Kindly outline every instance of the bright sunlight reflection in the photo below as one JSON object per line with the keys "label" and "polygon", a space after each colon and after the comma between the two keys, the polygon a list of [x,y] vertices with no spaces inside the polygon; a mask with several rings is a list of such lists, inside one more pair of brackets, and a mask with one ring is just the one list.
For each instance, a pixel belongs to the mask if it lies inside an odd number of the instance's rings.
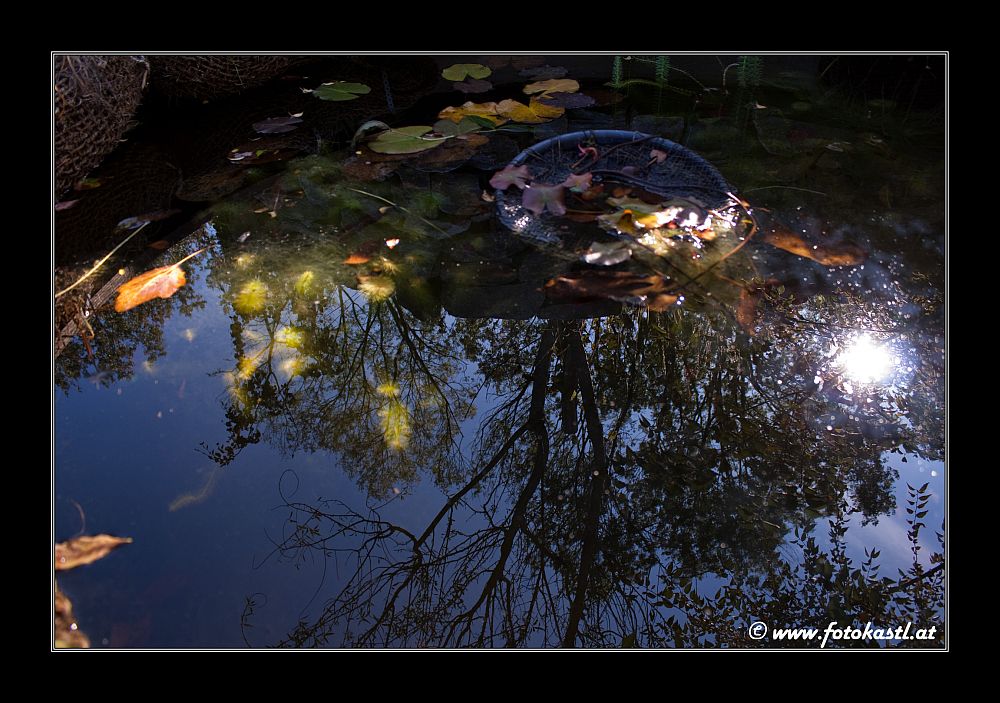
{"label": "bright sunlight reflection", "polygon": [[862,383],[879,381],[886,377],[893,369],[897,365],[898,361],[885,347],[874,342],[866,335],[862,335],[854,340],[838,357],[837,361],[847,376],[854,380]]}

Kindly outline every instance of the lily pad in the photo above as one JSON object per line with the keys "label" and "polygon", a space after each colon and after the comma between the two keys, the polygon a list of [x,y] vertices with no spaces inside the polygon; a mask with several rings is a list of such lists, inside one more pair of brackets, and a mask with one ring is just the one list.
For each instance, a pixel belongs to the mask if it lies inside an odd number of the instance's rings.
{"label": "lily pad", "polygon": [[313,95],[321,99],[331,101],[344,101],[357,99],[361,95],[370,93],[371,88],[365,84],[339,81],[325,84],[314,90]]}
{"label": "lily pad", "polygon": [[386,154],[412,154],[431,149],[443,143],[448,138],[428,138],[423,136],[432,131],[432,126],[408,126],[389,130],[380,134],[376,139],[369,143],[368,148],[375,152]]}
{"label": "lily pad", "polygon": [[467,77],[475,79],[482,79],[492,74],[492,70],[488,67],[481,64],[455,64],[446,68],[442,72],[442,77],[450,81],[462,81]]}
{"label": "lily pad", "polygon": [[[474,132],[484,128],[480,121],[471,117],[463,117],[460,121],[456,122],[446,119],[440,120],[434,124],[433,128],[434,132],[447,137],[457,136]],[[492,126],[492,122],[487,121],[488,126]]]}

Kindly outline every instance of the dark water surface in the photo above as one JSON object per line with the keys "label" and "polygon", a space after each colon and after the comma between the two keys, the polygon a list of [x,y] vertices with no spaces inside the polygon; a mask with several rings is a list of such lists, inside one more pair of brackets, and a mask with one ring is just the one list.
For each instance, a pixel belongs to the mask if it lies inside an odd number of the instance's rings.
{"label": "dark water surface", "polygon": [[[135,149],[165,149],[190,120],[228,119],[240,128],[187,135],[213,157],[197,168],[210,193],[163,203],[181,210],[175,221],[158,222],[114,268],[134,262],[130,276],[207,248],[185,265],[188,286],[121,314],[105,303],[87,317],[94,339],[70,336],[55,358],[54,509],[57,542],[82,531],[129,536],[135,541],[94,564],[57,577],[94,647],[360,646],[365,647],[754,647],[787,644],[748,634],[755,620],[774,627],[937,626],[931,641],[831,641],[827,646],[944,646],[944,421],[944,105],[903,71],[883,80],[896,94],[873,96],[852,75],[813,58],[672,57],[666,65],[623,60],[621,80],[642,79],[612,91],[613,57],[552,57],[540,63],[566,67],[599,102],[543,124],[487,134],[488,143],[459,144],[448,157],[404,157],[387,162],[347,142],[367,118],[397,126],[434,124],[438,110],[463,103],[521,99],[527,66],[496,67],[492,93],[463,95],[435,75],[460,56],[430,62],[429,86],[393,94],[374,84],[370,105],[346,104],[342,128],[311,122],[309,95],[295,149],[272,164],[233,165],[225,156],[255,134],[249,124],[300,104],[301,87],[350,75],[318,75],[267,94],[267,109],[249,99],[149,115]],[[630,129],[679,141],[713,163],[758,216],[761,232],[722,264],[678,291],[676,302],[593,283],[603,269],[648,275],[660,265],[638,255],[611,268],[588,265],[579,258],[593,242],[616,241],[592,223],[567,221],[562,245],[540,246],[516,237],[495,221],[488,179],[524,147],[555,134],[598,128]],[[765,234],[792,232],[815,253],[864,252],[851,265],[826,265],[769,244]],[[56,258],[66,264],[111,247],[80,245],[79,224],[56,222]],[[575,283],[560,294],[550,282],[562,276]],[[650,85],[666,70],[667,89]],[[381,71],[392,85],[397,66]]]}

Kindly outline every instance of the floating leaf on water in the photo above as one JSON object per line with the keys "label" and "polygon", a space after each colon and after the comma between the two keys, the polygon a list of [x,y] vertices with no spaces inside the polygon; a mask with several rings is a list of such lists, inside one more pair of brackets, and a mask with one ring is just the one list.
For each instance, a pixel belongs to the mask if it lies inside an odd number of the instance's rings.
{"label": "floating leaf on water", "polygon": [[527,68],[519,71],[519,75],[534,81],[538,81],[561,78],[567,74],[567,69],[563,67],[557,66],[544,65],[539,67]]}
{"label": "floating leaf on water", "polygon": [[588,95],[582,93],[564,92],[553,92],[551,93],[545,93],[539,96],[539,101],[547,106],[555,108],[571,109],[589,107],[595,104],[595,99]]}
{"label": "floating leaf on water", "polygon": [[275,117],[256,122],[252,124],[253,129],[259,133],[266,134],[274,134],[290,132],[298,128],[298,125],[302,123],[302,119],[296,116],[288,116],[284,117]]}
{"label": "floating leaf on water", "polygon": [[392,249],[399,245],[401,239],[397,238],[391,238],[385,240],[385,244],[388,248]]}
{"label": "floating leaf on water", "polygon": [[343,263],[349,265],[361,265],[370,262],[370,257],[363,254],[356,253],[352,253],[345,259]]}
{"label": "floating leaf on water", "polygon": [[148,244],[147,247],[155,250],[162,251],[166,249],[170,246],[170,242],[166,240],[158,240]]}
{"label": "floating leaf on water", "polygon": [[350,148],[354,150],[359,140],[360,140],[372,133],[389,130],[391,128],[386,123],[376,120],[370,120],[362,124],[356,131],[352,139]]}
{"label": "floating leaf on water", "polygon": [[583,261],[589,264],[604,266],[612,266],[623,262],[631,258],[632,252],[631,248],[624,242],[593,242],[585,253],[581,257]]}
{"label": "floating leaf on water", "polygon": [[498,105],[496,102],[476,103],[469,101],[458,107],[447,107],[440,111],[438,115],[439,119],[446,119],[457,123],[468,117],[477,118],[488,121],[490,126],[494,127],[506,122],[507,118],[503,117],[498,114]]}
{"label": "floating leaf on water", "polygon": [[451,81],[462,81],[467,77],[474,79],[483,79],[490,75],[493,71],[488,67],[481,64],[454,64],[444,69],[441,74],[444,79]]}
{"label": "floating leaf on water", "polygon": [[499,190],[506,190],[510,185],[514,185],[521,189],[526,188],[526,180],[530,180],[531,176],[528,167],[523,165],[515,167],[508,165],[503,170],[496,172],[490,180],[490,185]]}
{"label": "floating leaf on water", "polygon": [[654,311],[666,310],[677,302],[679,296],[668,291],[670,283],[664,277],[653,274],[642,274],[625,271],[592,270],[557,277],[547,282],[544,287],[545,296],[550,300],[557,302],[586,302],[594,300],[605,299],[636,305],[642,305]]}
{"label": "floating leaf on water", "polygon": [[537,216],[542,214],[546,209],[553,214],[559,216],[567,214],[564,202],[564,189],[562,185],[531,184],[524,189],[522,197],[522,205]]}
{"label": "floating leaf on water", "polygon": [[162,267],[140,274],[119,287],[114,309],[118,312],[123,312],[155,298],[169,298],[181,287],[186,284],[185,272],[180,268],[181,264],[204,251],[203,249],[189,255],[173,265]]}
{"label": "floating leaf on water", "polygon": [[422,136],[432,131],[431,126],[408,126],[389,130],[380,134],[368,146],[372,151],[385,154],[408,154],[421,152],[438,146],[444,142],[447,138],[426,137]]}
{"label": "floating leaf on water", "polygon": [[237,295],[234,300],[234,308],[240,313],[249,316],[260,312],[265,308],[268,292],[268,287],[264,282],[258,279],[254,279],[245,284]]}
{"label": "floating leaf on water", "polygon": [[371,88],[365,84],[349,82],[335,82],[324,84],[312,92],[314,96],[324,100],[333,101],[344,101],[357,99],[361,95],[370,93]]}
{"label": "floating leaf on water", "polygon": [[455,89],[464,93],[480,93],[487,92],[493,88],[493,84],[489,81],[478,79],[470,79],[462,82],[456,82],[452,84]]}
{"label": "floating leaf on water", "polygon": [[55,648],[89,648],[90,644],[89,639],[78,627],[72,608],[72,604],[68,597],[62,592],[56,583],[54,608],[55,614]]}
{"label": "floating leaf on water", "polygon": [[442,119],[435,123],[433,127],[434,132],[443,136],[457,136],[472,133],[478,131],[483,128],[481,122],[470,117],[464,117],[457,122],[447,119]]}
{"label": "floating leaf on water", "polygon": [[497,112],[503,117],[524,124],[540,124],[562,116],[565,111],[561,108],[550,107],[532,97],[528,106],[511,99],[505,100],[497,104]]}
{"label": "floating leaf on water", "polygon": [[528,84],[523,89],[524,94],[547,93],[573,93],[579,91],[580,85],[576,80],[572,79],[558,78]]}
{"label": "floating leaf on water", "polygon": [[63,211],[71,208],[79,202],[79,198],[75,200],[67,200],[59,202],[55,204],[54,209],[57,212]]}
{"label": "floating leaf on water", "polygon": [[825,266],[852,266],[862,263],[867,257],[867,253],[858,245],[848,242],[843,242],[832,244],[809,244],[799,235],[786,229],[779,227],[763,234],[763,240],[774,247],[815,261]]}
{"label": "floating leaf on water", "polygon": [[82,536],[55,545],[55,571],[67,570],[92,563],[104,557],[114,549],[123,544],[133,543],[133,539],[117,537],[105,534],[91,536]]}

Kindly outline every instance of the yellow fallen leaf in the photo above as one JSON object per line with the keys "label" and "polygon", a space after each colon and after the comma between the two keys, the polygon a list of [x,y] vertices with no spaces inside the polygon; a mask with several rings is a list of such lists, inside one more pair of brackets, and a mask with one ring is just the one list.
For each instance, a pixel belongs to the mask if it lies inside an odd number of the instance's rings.
{"label": "yellow fallen leaf", "polygon": [[563,115],[565,110],[561,108],[547,106],[533,97],[527,106],[510,98],[497,104],[497,110],[500,115],[516,122],[527,124],[538,124],[547,122]]}
{"label": "yellow fallen leaf", "polygon": [[546,80],[529,84],[524,87],[523,92],[527,94],[561,92],[566,93],[577,92],[580,87],[579,83],[573,79],[562,78]]}
{"label": "yellow fallen leaf", "polygon": [[495,125],[499,126],[508,120],[498,115],[497,102],[490,102],[478,104],[470,101],[459,107],[448,107],[443,109],[438,116],[441,119],[447,119],[458,124],[464,117],[471,116],[483,118],[489,120]]}

